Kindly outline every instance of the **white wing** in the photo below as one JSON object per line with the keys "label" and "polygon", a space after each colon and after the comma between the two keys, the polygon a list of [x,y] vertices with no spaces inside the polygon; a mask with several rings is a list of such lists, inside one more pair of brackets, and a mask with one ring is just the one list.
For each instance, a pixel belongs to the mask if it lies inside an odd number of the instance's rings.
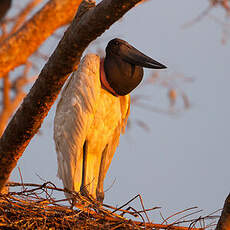
{"label": "white wing", "polygon": [[63,182],[65,188],[72,190],[79,191],[81,186],[82,178],[81,171],[82,173],[83,147],[87,132],[94,118],[96,104],[99,96],[101,87],[100,78],[100,59],[97,55],[91,54],[90,55],[86,55],[80,64],[77,71],[73,73],[61,95],[61,98],[58,104],[54,121],[54,139],[56,146],[58,165],[58,176]]}

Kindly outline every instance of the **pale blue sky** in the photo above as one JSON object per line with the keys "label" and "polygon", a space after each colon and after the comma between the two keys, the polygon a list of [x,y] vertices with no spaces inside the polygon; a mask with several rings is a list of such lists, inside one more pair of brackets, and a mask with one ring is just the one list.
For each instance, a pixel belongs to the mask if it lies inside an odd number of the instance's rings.
{"label": "pale blue sky", "polygon": [[[182,29],[182,25],[192,20],[208,6],[208,0],[185,1],[181,0],[168,1],[152,0],[133,9],[120,21],[115,24],[103,35],[104,39],[100,46],[105,47],[110,38],[119,37],[126,40],[140,50],[157,60],[167,65],[168,69],[161,72],[162,77],[178,72],[194,79],[193,83],[179,83],[180,87],[186,92],[190,99],[191,108],[175,116],[151,112],[138,108],[132,109],[130,118],[144,120],[150,129],[149,133],[135,125],[121,138],[120,145],[112,162],[105,184],[105,189],[109,187],[116,178],[115,184],[105,195],[105,202],[114,205],[121,205],[140,192],[148,209],[153,206],[162,206],[161,212],[167,216],[173,212],[197,205],[207,213],[222,207],[225,198],[230,191],[229,175],[230,149],[230,125],[228,121],[230,116],[229,98],[230,72],[229,68],[230,52],[230,40],[226,45],[221,44],[223,27],[215,22],[211,15],[224,20],[225,13],[220,9],[213,10],[210,14],[201,21],[186,29]],[[41,128],[41,135],[37,135],[31,142],[18,164],[22,172],[24,182],[44,183],[35,175],[37,174],[46,180],[51,181],[61,187],[61,182],[56,176],[57,165],[53,139],[53,120],[55,108],[54,106]],[[163,87],[151,86],[146,87],[140,86],[135,90],[134,94],[150,95],[151,99],[148,103],[156,108],[168,109],[167,92]],[[51,38],[49,44],[42,49],[52,49],[56,46]],[[12,180],[19,180],[18,170],[15,170],[12,176]],[[158,220],[159,214],[157,210],[151,217]]]}

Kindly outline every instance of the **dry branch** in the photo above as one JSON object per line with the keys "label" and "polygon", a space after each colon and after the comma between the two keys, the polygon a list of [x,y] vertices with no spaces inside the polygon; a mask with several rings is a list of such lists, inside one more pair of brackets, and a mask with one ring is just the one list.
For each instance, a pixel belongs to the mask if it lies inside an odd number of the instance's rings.
{"label": "dry branch", "polygon": [[68,23],[72,20],[81,1],[81,0],[51,0],[37,13],[23,26],[14,34],[0,44],[0,77],[2,77],[8,73],[11,70],[20,65],[25,63],[30,55],[34,53],[39,47],[55,30],[64,25]]}
{"label": "dry branch", "polygon": [[0,141],[0,191],[8,179],[12,170],[16,165],[18,160],[21,156],[31,139],[38,131],[44,119],[57,97],[64,83],[68,76],[74,69],[79,62],[83,52],[90,42],[97,38],[99,36],[115,22],[120,18],[140,0],[107,0],[102,2],[95,7],[88,10],[80,19],[77,15],[64,35],[58,46],[42,70],[37,80],[12,119],[8,125]]}
{"label": "dry branch", "polygon": [[32,0],[32,1],[27,4],[27,5],[20,13],[16,18],[13,28],[11,30],[10,34],[15,33],[18,29],[18,28],[22,26],[25,21],[27,17],[31,12],[42,0]]}

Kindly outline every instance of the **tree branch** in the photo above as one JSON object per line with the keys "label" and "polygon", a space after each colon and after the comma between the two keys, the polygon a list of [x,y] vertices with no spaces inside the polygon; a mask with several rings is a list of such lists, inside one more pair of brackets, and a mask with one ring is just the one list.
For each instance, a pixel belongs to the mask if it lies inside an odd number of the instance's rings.
{"label": "tree branch", "polygon": [[14,24],[10,32],[10,34],[15,33],[18,29],[19,28],[22,26],[25,21],[27,17],[31,12],[42,0],[32,0],[32,1],[27,4],[27,5],[20,13],[17,17],[17,19]]}
{"label": "tree branch", "polygon": [[9,119],[12,115],[25,96],[26,95],[23,91],[19,91],[21,92],[18,92],[14,99],[12,100],[8,106],[1,111],[0,116],[0,136],[1,136],[4,130]]}
{"label": "tree branch", "polygon": [[0,141],[0,192],[9,177],[11,172],[16,165],[18,160],[34,135],[38,132],[43,120],[47,114],[57,97],[64,83],[68,76],[79,63],[82,53],[89,44],[92,41],[102,34],[107,29],[137,3],[142,0],[105,0],[93,8],[92,8],[77,20],[80,17],[75,18],[64,35],[58,46],[40,73],[39,77],[8,125]]}
{"label": "tree branch", "polygon": [[25,63],[30,55],[34,53],[45,40],[58,28],[68,23],[72,20],[81,1],[81,0],[51,0],[38,12],[23,26],[14,34],[0,44],[0,77],[2,77],[8,73],[11,70],[20,65]]}
{"label": "tree branch", "polygon": [[229,230],[230,228],[230,194],[229,194],[225,201],[224,206],[222,211],[221,216],[219,220],[217,225],[216,230]]}

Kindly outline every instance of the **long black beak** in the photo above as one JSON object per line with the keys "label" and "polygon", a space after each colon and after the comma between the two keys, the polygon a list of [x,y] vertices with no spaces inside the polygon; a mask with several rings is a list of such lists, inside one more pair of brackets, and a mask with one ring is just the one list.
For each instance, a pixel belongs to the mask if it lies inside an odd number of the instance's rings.
{"label": "long black beak", "polygon": [[147,56],[132,46],[130,44],[129,46],[125,46],[125,49],[123,46],[123,49],[120,55],[122,59],[131,64],[148,68],[157,69],[162,69],[167,68],[166,66],[158,62]]}

